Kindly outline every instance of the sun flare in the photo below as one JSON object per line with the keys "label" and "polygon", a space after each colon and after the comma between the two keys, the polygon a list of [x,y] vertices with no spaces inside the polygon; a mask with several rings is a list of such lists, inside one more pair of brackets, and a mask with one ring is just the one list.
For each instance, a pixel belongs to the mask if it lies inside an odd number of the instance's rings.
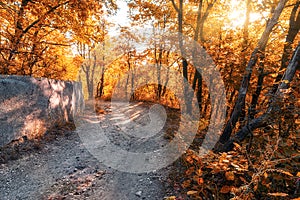
{"label": "sun flare", "polygon": [[[228,13],[227,17],[229,21],[228,26],[229,27],[233,29],[239,28],[243,26],[245,22],[246,18],[246,1],[241,1],[231,0],[230,5],[230,10]],[[253,11],[250,15],[249,19],[250,23],[257,21],[259,21],[263,18],[262,14],[258,13],[253,13]]]}

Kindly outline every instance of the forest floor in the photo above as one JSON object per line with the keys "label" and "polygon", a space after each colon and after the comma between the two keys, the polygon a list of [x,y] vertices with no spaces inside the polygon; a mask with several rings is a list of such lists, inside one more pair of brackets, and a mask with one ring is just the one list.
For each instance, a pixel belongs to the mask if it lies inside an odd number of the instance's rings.
{"label": "forest floor", "polygon": [[[31,150],[29,154],[24,147],[17,151],[20,155],[15,157],[15,159],[4,162],[0,165],[0,200],[30,199],[94,199],[109,200],[162,199],[173,194],[171,181],[169,177],[172,166],[139,174],[119,171],[107,166],[97,159],[87,149],[82,140],[82,127],[73,131],[66,130],[56,134],[49,142],[41,141],[37,144],[35,142],[36,150]],[[96,118],[98,123],[112,138],[122,148],[135,148],[136,152],[144,148],[146,149],[155,144],[163,145],[168,141],[163,136],[151,142],[141,143],[133,145],[129,142],[124,142],[124,138],[112,123],[111,119],[117,116],[112,116],[109,104],[106,102],[102,102],[100,110]],[[143,106],[136,106],[132,104],[124,108],[123,112],[130,112],[138,115],[137,121],[145,121],[149,120],[148,109],[150,105]],[[95,117],[93,106],[87,104],[85,114],[88,118]],[[119,122],[126,121],[121,117],[117,118]],[[95,123],[90,121],[92,128]],[[141,109],[136,111],[136,107]],[[170,126],[165,128],[170,130]],[[169,123],[171,127],[173,123]]]}
{"label": "forest floor", "polygon": [[[58,200],[62,199],[71,200],[75,199],[126,200],[138,200],[142,199],[153,200],[218,199],[222,200],[233,199],[287,199],[299,200],[300,188],[299,155],[298,145],[293,148],[290,143],[282,142],[271,148],[265,145],[265,139],[268,135],[261,134],[255,137],[252,143],[254,151],[248,152],[246,142],[241,146],[237,145],[234,151],[226,153],[216,153],[210,152],[205,156],[200,158],[197,153],[197,147],[202,144],[203,133],[199,131],[188,151],[176,160],[169,160],[168,154],[164,156],[159,155],[157,150],[174,141],[174,134],[181,124],[180,111],[165,107],[165,113],[161,111],[161,107],[149,103],[133,102],[129,104],[120,103],[114,103],[117,111],[113,110],[110,102],[101,102],[95,105],[87,102],[84,114],[75,121],[76,129],[71,131],[69,127],[63,127],[50,131],[41,139],[13,145],[0,149],[0,200],[33,199]],[[142,155],[147,152],[154,152],[158,160],[148,170]],[[137,157],[129,159],[127,152],[136,153]],[[266,152],[259,150],[265,147]],[[266,157],[263,155],[275,155]],[[165,165],[160,165],[166,161]],[[280,149],[279,153],[276,149]]]}

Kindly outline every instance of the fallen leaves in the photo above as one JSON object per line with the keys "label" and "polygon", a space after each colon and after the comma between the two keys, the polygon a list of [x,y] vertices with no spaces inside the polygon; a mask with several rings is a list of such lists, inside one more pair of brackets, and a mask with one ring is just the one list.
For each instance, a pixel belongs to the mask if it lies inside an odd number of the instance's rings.
{"label": "fallen leaves", "polygon": [[220,191],[220,193],[226,194],[230,192],[231,192],[231,190],[235,187],[231,186],[228,186],[226,185],[222,187]]}
{"label": "fallen leaves", "polygon": [[285,193],[268,193],[269,196],[284,197],[287,197],[289,195]]}
{"label": "fallen leaves", "polygon": [[189,191],[188,190],[187,195],[193,195],[198,194],[198,191]]}
{"label": "fallen leaves", "polygon": [[176,196],[168,196],[170,197],[165,197],[164,200],[176,200]]}
{"label": "fallen leaves", "polygon": [[229,172],[225,172],[225,174],[226,180],[230,181],[234,181],[235,177],[233,172],[231,171]]}

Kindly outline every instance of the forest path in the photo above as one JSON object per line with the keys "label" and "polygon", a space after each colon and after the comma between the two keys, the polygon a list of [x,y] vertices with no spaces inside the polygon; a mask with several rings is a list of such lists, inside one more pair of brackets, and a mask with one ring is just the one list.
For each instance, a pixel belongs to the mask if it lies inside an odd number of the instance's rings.
{"label": "forest path", "polygon": [[[138,103],[127,105],[120,104],[121,114],[111,113],[110,103],[102,102],[99,115],[95,114],[93,106],[87,104],[84,116],[85,120],[85,124],[80,124],[77,129],[63,137],[57,137],[56,140],[45,144],[42,149],[25,156],[17,160],[9,161],[8,163],[0,165],[0,200],[29,199],[90,199],[113,200],[135,200],[142,199],[157,200],[169,196],[166,188],[170,167],[137,174],[137,173],[122,172],[114,169],[106,165],[89,151],[84,140],[84,133],[90,134],[91,129],[96,129],[100,127],[103,132],[107,133],[108,138],[121,148],[136,151],[151,149],[161,145],[166,144],[167,140],[163,139],[162,133],[156,139],[150,140],[146,138],[130,142],[130,138],[134,138],[132,135],[122,134],[128,130],[129,131],[133,128],[124,116],[128,114],[141,124],[149,122],[149,106]],[[118,125],[124,125],[121,131]]]}

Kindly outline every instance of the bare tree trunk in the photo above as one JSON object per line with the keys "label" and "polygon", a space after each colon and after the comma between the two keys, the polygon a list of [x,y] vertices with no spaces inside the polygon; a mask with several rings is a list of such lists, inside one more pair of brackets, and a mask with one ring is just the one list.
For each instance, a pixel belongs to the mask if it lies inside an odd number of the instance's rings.
{"label": "bare tree trunk", "polygon": [[[165,82],[163,86],[163,88],[161,96],[164,96],[165,95],[167,90],[167,86],[169,81],[170,67],[171,67],[170,65],[167,69],[167,72]],[[166,56],[167,58],[167,62],[168,64],[168,59],[170,52],[168,51]]]}
{"label": "bare tree trunk", "polygon": [[253,93],[251,102],[249,115],[249,119],[254,119],[254,117],[256,113],[256,107],[258,103],[259,97],[261,93],[263,86],[264,79],[265,75],[264,70],[264,65],[263,61],[264,59],[264,55],[261,55],[259,66],[258,72],[259,72],[257,85],[256,87],[256,91]]}
{"label": "bare tree trunk", "polygon": [[[200,69],[197,70],[197,63],[195,62],[196,52],[196,48],[195,46],[193,47],[192,58],[194,67],[196,67],[195,74],[194,73],[193,83],[192,87],[195,92],[196,90],[196,85],[198,85],[197,92],[197,100],[200,113],[201,113],[202,107],[202,101],[201,97],[202,93],[202,77]],[[204,32],[203,31],[203,24],[201,27],[200,23],[204,24],[201,22],[202,14],[203,0],[200,0],[198,7],[197,16],[196,27],[194,35],[194,41],[197,42],[198,42],[199,34],[199,32]],[[201,36],[200,39],[202,43],[204,39],[203,37],[203,34],[201,33]]]}
{"label": "bare tree trunk", "polygon": [[162,60],[162,50],[160,47],[159,52],[159,62],[157,64],[157,79],[158,89],[157,94],[158,100],[160,103],[162,91],[161,74]]}
{"label": "bare tree trunk", "polygon": [[[101,74],[100,81],[98,82],[97,89],[97,97],[101,98],[104,93],[104,89],[105,67],[105,58],[106,60],[105,54],[105,50],[106,44],[104,40],[102,43],[102,54],[104,55],[102,55]],[[104,30],[104,25],[106,24],[103,24],[103,28]]]}
{"label": "bare tree trunk", "polygon": [[229,139],[236,124],[242,112],[242,110],[245,100],[252,73],[253,68],[257,62],[259,54],[259,53],[264,52],[270,35],[274,26],[276,25],[281,14],[284,8],[287,1],[288,0],[280,0],[274,12],[274,13],[268,23],[265,30],[262,35],[259,41],[257,46],[254,50],[251,55],[250,61],[249,61],[247,66],[245,75],[243,77],[238,96],[237,100],[235,104],[233,112],[229,120],[226,125],[224,130],[220,138],[219,142],[222,144],[226,143]]}
{"label": "bare tree trunk", "polygon": [[163,51],[161,45],[160,46],[158,50],[158,57],[157,54],[157,48],[156,43],[155,41],[154,56],[156,68],[157,72],[156,70],[157,80],[157,87],[158,87],[156,92],[157,100],[160,101],[161,99],[162,91],[161,74],[162,61],[162,57]]}
{"label": "bare tree trunk", "polygon": [[88,93],[88,99],[92,99],[91,95],[92,95],[90,91],[90,67],[89,65],[85,66],[83,64],[82,69],[83,70],[85,74],[87,87]]}
{"label": "bare tree trunk", "polygon": [[101,77],[97,87],[97,97],[101,98],[104,92],[104,79],[105,73],[104,66],[102,66]]}
{"label": "bare tree trunk", "polygon": [[[128,90],[129,78],[130,74],[128,72],[127,76],[125,88],[125,97],[127,100],[128,96]],[[126,54],[128,55],[127,62],[129,72],[131,69],[131,65],[130,60],[131,56],[131,52],[130,51]]]}
{"label": "bare tree trunk", "polygon": [[94,58],[93,63],[92,71],[91,71],[90,86],[91,98],[94,98],[94,82],[95,70],[97,66],[97,57],[95,52],[92,54],[94,54],[93,57]]}
{"label": "bare tree trunk", "polygon": [[175,4],[174,0],[171,0],[173,5],[173,6],[177,12],[178,18],[178,37],[179,47],[181,52],[181,56],[183,71],[182,70],[183,78],[183,83],[184,83],[183,87],[184,93],[183,91],[184,96],[185,106],[185,111],[187,114],[191,114],[192,110],[192,106],[190,100],[190,95],[188,89],[188,63],[185,57],[185,53],[183,41],[183,0],[179,0],[179,7]]}
{"label": "bare tree trunk", "polygon": [[[241,61],[242,67],[243,67],[247,65],[247,60],[246,58],[247,50],[249,42],[249,24],[251,9],[251,0],[247,0],[246,5],[247,8],[246,13],[246,18],[244,23],[243,32],[242,55],[242,59],[241,57],[242,63]],[[245,98],[244,100],[241,107],[241,113],[239,117],[239,121],[242,125],[245,120],[246,114],[246,105]]]}
{"label": "bare tree trunk", "polygon": [[135,99],[134,87],[135,75],[135,68],[132,69],[131,78],[131,98],[130,98],[133,102]]}

